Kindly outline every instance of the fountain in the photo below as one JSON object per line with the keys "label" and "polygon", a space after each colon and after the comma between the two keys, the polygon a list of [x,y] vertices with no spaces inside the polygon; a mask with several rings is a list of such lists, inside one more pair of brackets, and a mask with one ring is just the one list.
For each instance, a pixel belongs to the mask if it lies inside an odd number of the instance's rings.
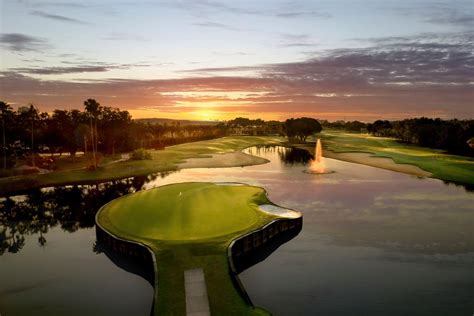
{"label": "fountain", "polygon": [[324,174],[333,173],[333,171],[326,171],[324,158],[322,154],[322,149],[321,140],[317,139],[315,150],[314,160],[312,160],[310,166],[309,170],[305,170],[306,173],[317,174]]}

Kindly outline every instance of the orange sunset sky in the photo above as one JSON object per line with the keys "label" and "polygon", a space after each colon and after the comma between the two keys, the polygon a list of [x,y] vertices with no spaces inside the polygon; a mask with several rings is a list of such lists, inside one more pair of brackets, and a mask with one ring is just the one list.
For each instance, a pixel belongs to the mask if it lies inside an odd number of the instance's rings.
{"label": "orange sunset sky", "polygon": [[474,118],[474,81],[473,8],[472,1],[374,1],[352,0],[324,1],[105,1],[11,1],[1,0],[0,67],[0,98],[15,107],[33,102],[41,111],[51,111],[56,108],[83,108],[83,100],[95,97],[101,104],[128,110],[134,118],[155,117],[206,120],[227,120],[238,116],[282,120],[289,117],[304,116],[333,120],[343,119],[368,121],[423,116],[447,118]]}

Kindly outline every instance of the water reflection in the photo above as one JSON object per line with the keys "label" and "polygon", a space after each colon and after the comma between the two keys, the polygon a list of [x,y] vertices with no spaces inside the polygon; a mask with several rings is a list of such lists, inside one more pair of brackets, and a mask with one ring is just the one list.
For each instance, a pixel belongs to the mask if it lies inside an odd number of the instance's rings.
{"label": "water reflection", "polygon": [[42,247],[47,246],[47,234],[50,228],[59,226],[63,232],[73,233],[80,229],[95,227],[95,215],[99,208],[108,202],[123,195],[141,190],[146,183],[168,176],[171,172],[150,175],[130,178],[90,185],[72,185],[57,187],[52,187],[30,190],[27,194],[1,198],[0,203],[0,255],[5,252],[17,253],[25,246],[25,235],[38,235],[38,242]]}
{"label": "water reflection", "polygon": [[288,147],[261,145],[263,146],[257,146],[246,149],[245,152],[252,155],[261,156],[266,156],[274,154],[278,154],[279,160],[283,162],[288,165],[305,165],[309,163],[314,159],[314,156],[306,150],[297,148],[286,148]]}

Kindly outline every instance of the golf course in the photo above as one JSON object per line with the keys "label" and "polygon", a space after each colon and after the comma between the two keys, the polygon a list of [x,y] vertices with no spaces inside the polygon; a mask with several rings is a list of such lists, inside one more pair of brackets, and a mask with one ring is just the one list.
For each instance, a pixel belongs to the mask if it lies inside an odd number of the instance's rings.
{"label": "golf course", "polygon": [[[292,144],[285,137],[270,136],[232,136],[215,139],[182,144],[168,147],[163,150],[148,150],[151,159],[137,160],[122,160],[111,157],[105,157],[103,164],[99,165],[98,169],[92,171],[87,169],[87,160],[83,157],[72,159],[68,157],[60,158],[59,169],[44,173],[32,174],[0,178],[0,191],[6,194],[40,187],[73,184],[89,184],[135,176],[139,176],[188,168],[228,167],[245,166],[266,163],[264,159],[240,152],[249,146],[262,145],[281,145],[294,146],[306,149],[313,153],[314,149],[313,142]],[[326,130],[315,135],[312,140],[321,139],[325,150],[324,156],[330,158],[367,165],[423,177],[431,177],[453,182],[470,185],[474,184],[474,159],[470,157],[451,155],[439,150],[402,143],[392,138],[376,137],[361,133],[351,133],[335,130]]]}
{"label": "golf course", "polygon": [[[424,147],[419,147],[399,142],[395,139],[383,137],[376,137],[361,133],[351,133],[332,130],[327,130],[315,136],[321,139],[326,150],[324,154],[325,157],[337,159],[381,168],[415,175],[422,177],[431,177],[447,181],[472,185],[474,184],[474,159],[469,157],[448,154],[443,151]],[[314,149],[307,146],[304,148]]]}
{"label": "golf course", "polygon": [[[152,173],[171,171],[179,169],[181,163],[190,158],[196,158],[203,159],[204,163],[197,161],[190,167],[194,167],[200,163],[199,167],[220,167],[243,166],[265,163],[264,159],[244,154],[239,151],[254,145],[280,144],[286,141],[284,137],[234,136],[170,146],[163,150],[146,150],[151,154],[151,159],[118,161],[110,164],[110,159],[103,159],[107,162],[92,171],[86,168],[91,162],[81,156],[76,158],[66,157],[61,158],[60,168],[50,172],[0,178],[0,191],[4,194],[48,186],[55,186],[71,184],[87,184],[101,182],[135,176],[148,175]],[[211,159],[217,154],[221,159]]]}
{"label": "golf course", "polygon": [[[265,190],[259,187],[233,183],[210,183],[199,182],[172,184],[124,196],[108,203],[99,210],[96,217],[97,229],[104,231],[115,239],[129,241],[145,246],[153,255],[155,265],[155,290],[153,311],[157,315],[184,314],[187,309],[188,296],[193,296],[185,286],[184,276],[188,270],[202,269],[207,293],[209,308],[212,314],[221,315],[264,315],[268,314],[265,310],[252,306],[235,284],[229,260],[228,248],[234,240],[283,219],[301,220],[301,213],[274,206],[268,199]],[[271,209],[280,210],[273,215]],[[288,213],[280,213],[283,209]]]}

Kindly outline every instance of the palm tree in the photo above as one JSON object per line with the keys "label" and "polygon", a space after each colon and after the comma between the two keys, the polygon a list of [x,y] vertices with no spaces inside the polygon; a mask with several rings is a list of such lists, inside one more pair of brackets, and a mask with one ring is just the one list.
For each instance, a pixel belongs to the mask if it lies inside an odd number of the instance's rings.
{"label": "palm tree", "polygon": [[32,166],[35,167],[36,167],[35,160],[34,141],[34,125],[35,121],[39,116],[38,111],[33,104],[29,104],[29,106],[30,107],[26,108],[26,113],[29,117],[31,121],[31,141],[32,161]]}
{"label": "palm tree", "polygon": [[86,111],[89,115],[90,123],[91,137],[93,156],[94,165],[94,169],[98,168],[97,167],[97,150],[98,140],[97,123],[97,119],[99,115],[101,110],[100,103],[99,103],[94,99],[87,99],[84,103],[85,109]]}
{"label": "palm tree", "polygon": [[3,168],[6,169],[6,154],[7,156],[6,147],[6,142],[5,123],[5,117],[10,111],[11,113],[11,106],[6,103],[2,101],[0,101],[0,109],[2,120],[2,138],[3,142],[2,146],[3,156]]}

